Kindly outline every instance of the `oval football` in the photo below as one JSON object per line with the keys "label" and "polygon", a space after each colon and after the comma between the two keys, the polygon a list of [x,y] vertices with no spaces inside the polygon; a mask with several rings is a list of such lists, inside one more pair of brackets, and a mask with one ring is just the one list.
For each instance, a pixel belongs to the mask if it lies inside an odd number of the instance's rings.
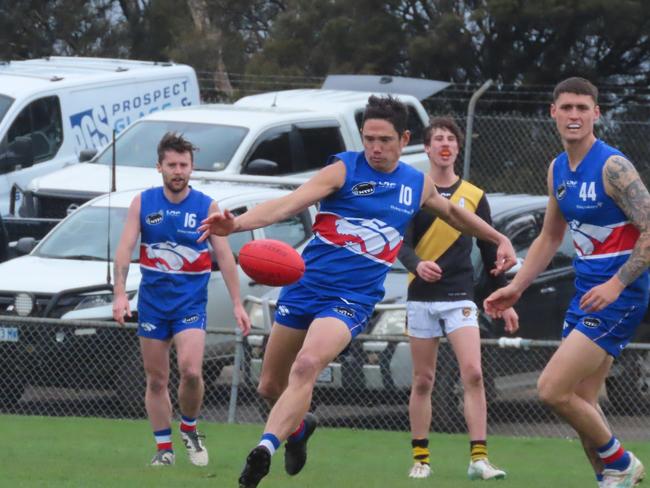
{"label": "oval football", "polygon": [[284,286],[298,281],[303,275],[305,268],[302,258],[294,248],[281,241],[270,239],[261,239],[248,242],[241,249],[239,253],[239,263],[244,272],[255,281],[262,284],[272,286]]}

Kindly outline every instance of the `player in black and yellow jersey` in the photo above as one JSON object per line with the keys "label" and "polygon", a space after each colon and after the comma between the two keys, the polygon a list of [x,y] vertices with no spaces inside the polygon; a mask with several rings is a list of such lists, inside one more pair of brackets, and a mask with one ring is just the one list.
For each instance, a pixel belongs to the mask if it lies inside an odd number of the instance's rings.
{"label": "player in black and yellow jersey", "polygon": [[[457,358],[464,388],[464,412],[470,438],[471,459],[468,470],[469,479],[501,479],[507,474],[489,463],[487,452],[487,411],[481,365],[481,355],[477,308],[473,300],[473,268],[470,256],[473,244],[472,237],[464,235],[425,209],[421,209],[412,221],[405,235],[399,258],[410,272],[407,302],[407,320],[413,367],[413,378],[409,406],[409,413],[414,463],[409,476],[415,478],[423,478],[431,475],[428,440],[432,411],[431,402],[440,336],[446,335]],[[462,134],[453,119],[446,117],[433,118],[424,133],[425,147],[430,163],[430,175],[440,194],[491,224],[489,205],[484,191],[462,179],[454,172],[454,165],[461,143]],[[486,271],[494,268],[496,249],[490,242],[477,241]],[[518,330],[518,316],[511,307],[503,313],[507,333]],[[490,273],[493,287],[497,288],[505,284],[505,276]]]}

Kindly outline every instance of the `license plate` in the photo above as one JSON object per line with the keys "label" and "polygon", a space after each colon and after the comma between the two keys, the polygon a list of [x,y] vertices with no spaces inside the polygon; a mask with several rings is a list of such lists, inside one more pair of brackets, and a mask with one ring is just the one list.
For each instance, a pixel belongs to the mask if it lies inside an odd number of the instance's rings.
{"label": "license plate", "polygon": [[18,342],[19,335],[18,328],[12,327],[0,327],[0,342]]}
{"label": "license plate", "polygon": [[332,368],[329,366],[327,367],[321,371],[317,379],[317,382],[326,383],[331,383],[333,380],[333,375]]}

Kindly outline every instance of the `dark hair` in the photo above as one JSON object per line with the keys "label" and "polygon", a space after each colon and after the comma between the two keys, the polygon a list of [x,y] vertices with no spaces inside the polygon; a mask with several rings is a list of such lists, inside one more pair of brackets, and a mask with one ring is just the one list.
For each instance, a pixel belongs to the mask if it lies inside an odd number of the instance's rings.
{"label": "dark hair", "polygon": [[431,141],[431,137],[435,129],[445,129],[452,133],[457,138],[459,149],[463,142],[463,135],[460,128],[452,117],[448,116],[432,117],[429,123],[425,129],[423,135],[424,145],[429,146]]}
{"label": "dark hair", "polygon": [[559,82],[555,87],[553,93],[553,103],[557,100],[562,93],[570,93],[580,95],[586,95],[592,97],[594,103],[598,104],[598,89],[589,80],[579,77],[571,77]]}
{"label": "dark hair", "polygon": [[371,95],[364,110],[362,128],[367,119],[380,119],[385,120],[391,123],[400,137],[407,130],[408,114],[408,109],[405,104],[398,99],[390,95],[378,97],[380,96]]}
{"label": "dark hair", "polygon": [[193,152],[198,149],[189,141],[183,138],[183,136],[174,132],[166,132],[160,141],[157,148],[158,159],[158,163],[161,163],[165,156],[165,151],[171,150],[180,153],[189,152],[193,164]]}

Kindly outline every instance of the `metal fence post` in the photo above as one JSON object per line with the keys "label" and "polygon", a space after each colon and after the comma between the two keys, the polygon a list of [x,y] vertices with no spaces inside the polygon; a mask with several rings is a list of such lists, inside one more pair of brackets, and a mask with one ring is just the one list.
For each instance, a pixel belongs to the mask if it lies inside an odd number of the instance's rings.
{"label": "metal fence post", "polygon": [[236,419],[236,414],[238,393],[238,389],[240,382],[240,375],[242,360],[244,352],[243,343],[243,336],[241,330],[237,327],[235,334],[236,342],[232,377],[230,398],[229,400],[228,417],[227,422],[230,424],[235,423]]}
{"label": "metal fence post", "polygon": [[493,81],[489,78],[472,96],[468,105],[465,143],[465,149],[463,171],[463,179],[468,181],[470,174],[470,168],[471,148],[472,142],[473,122],[476,103],[486,90],[492,85]]}

